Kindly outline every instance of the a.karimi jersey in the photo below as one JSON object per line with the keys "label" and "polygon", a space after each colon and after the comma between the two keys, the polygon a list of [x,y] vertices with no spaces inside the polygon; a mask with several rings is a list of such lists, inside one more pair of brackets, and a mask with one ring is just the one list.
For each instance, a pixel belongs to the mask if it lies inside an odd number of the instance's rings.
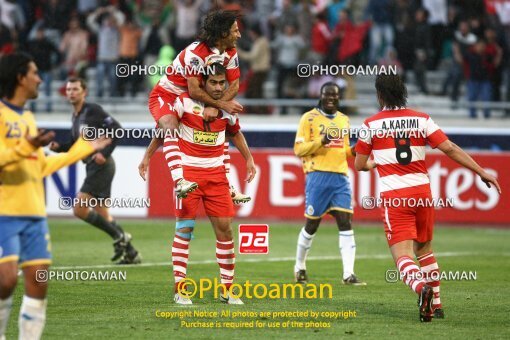
{"label": "a.karimi jersey", "polygon": [[409,109],[402,108],[395,110],[384,110],[365,120],[359,132],[359,137],[356,147],[356,152],[365,155],[373,154],[380,180],[380,191],[382,197],[399,197],[430,192],[430,183],[425,162],[425,148],[427,144],[434,148],[448,139],[444,133],[429,115]]}

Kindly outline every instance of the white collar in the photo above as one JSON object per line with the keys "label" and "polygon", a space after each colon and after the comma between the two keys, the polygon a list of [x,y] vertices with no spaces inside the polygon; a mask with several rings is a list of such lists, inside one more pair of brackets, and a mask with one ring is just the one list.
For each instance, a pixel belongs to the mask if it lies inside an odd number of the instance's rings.
{"label": "white collar", "polygon": [[389,108],[385,106],[382,109],[382,111],[389,111],[402,110],[407,108],[405,107],[393,108]]}
{"label": "white collar", "polygon": [[226,53],[226,49],[223,53],[220,53],[219,49],[217,47],[213,46],[214,47],[209,47],[211,51],[215,54],[220,55],[222,55]]}
{"label": "white collar", "polygon": [[322,110],[318,107],[316,108],[323,116],[330,117],[334,117],[332,118],[337,117],[335,116],[339,113],[338,112],[337,110],[334,114],[328,114]]}

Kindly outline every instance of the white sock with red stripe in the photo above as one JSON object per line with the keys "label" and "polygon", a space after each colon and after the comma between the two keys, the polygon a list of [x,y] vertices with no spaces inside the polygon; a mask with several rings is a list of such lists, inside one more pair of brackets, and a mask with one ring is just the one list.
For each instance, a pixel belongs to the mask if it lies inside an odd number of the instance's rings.
{"label": "white sock with red stripe", "polygon": [[178,139],[176,138],[165,137],[163,147],[163,153],[169,169],[174,183],[178,181],[183,178],[182,162],[180,149],[178,145]]}
{"label": "white sock with red stripe", "polygon": [[409,286],[412,290],[418,294],[420,294],[426,282],[421,278],[420,269],[416,264],[413,259],[408,256],[402,256],[397,259],[397,267],[400,273],[400,276],[403,280],[405,284]]}
{"label": "white sock with red stripe", "polygon": [[12,300],[13,300],[12,296],[4,300],[0,299],[0,340],[5,333],[11,310],[12,306]]}
{"label": "white sock with red stripe", "polygon": [[439,268],[432,251],[417,258],[420,263],[421,271],[424,275],[425,280],[429,286],[431,286],[433,290],[434,296],[432,304],[433,305],[433,309],[442,308],[440,300],[440,280],[439,282],[440,274]]}
{"label": "white sock with red stripe", "polygon": [[[234,244],[233,240],[222,241],[218,240],[216,242],[216,254],[217,262],[220,268],[220,272],[221,284],[224,284],[227,290],[229,289],[233,282],[234,278],[235,259]],[[221,292],[222,294],[225,292]]]}
{"label": "white sock with red stripe", "polygon": [[230,184],[230,170],[231,162],[230,164],[229,146],[229,142],[225,142],[224,145],[224,165],[226,173],[227,180],[228,180]]}
{"label": "white sock with red stripe", "polygon": [[190,239],[188,239],[175,235],[172,247],[172,255],[173,269],[175,285],[175,292],[179,291],[178,290],[178,286],[179,282],[183,280],[186,276],[187,268],[189,253],[189,247]]}
{"label": "white sock with red stripe", "polygon": [[306,270],[306,259],[312,244],[315,235],[311,235],[307,233],[304,227],[300,231],[298,238],[295,267],[294,266],[294,271],[297,272],[300,270]]}
{"label": "white sock with red stripe", "polygon": [[354,274],[354,265],[355,259],[356,247],[353,230],[348,230],[346,231],[339,231],[339,247],[342,259],[343,267],[343,278],[344,280],[348,278]]}

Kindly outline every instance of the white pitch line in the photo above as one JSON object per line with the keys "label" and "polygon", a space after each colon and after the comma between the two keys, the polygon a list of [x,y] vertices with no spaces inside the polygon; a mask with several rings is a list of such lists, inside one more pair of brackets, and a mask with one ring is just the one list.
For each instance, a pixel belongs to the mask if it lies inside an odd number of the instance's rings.
{"label": "white pitch line", "polygon": [[[79,266],[63,266],[51,267],[52,270],[73,270],[96,269],[119,268],[132,268],[147,267],[168,266],[172,266],[172,262],[155,262],[153,263],[144,263],[136,265],[128,265],[130,266],[111,264],[101,265]],[[240,259],[239,254],[236,258],[236,263],[251,263],[274,262],[279,262],[294,261],[296,257],[281,257],[261,259],[255,258]],[[436,258],[447,257],[467,256],[486,255],[490,255],[492,254],[487,254],[468,252],[446,252],[442,253],[435,253]],[[391,259],[391,254],[378,254],[370,255],[357,255],[355,259]],[[309,260],[340,260],[340,256],[311,256],[306,259]],[[188,265],[209,264],[217,264],[216,260],[205,260],[201,261],[189,261]],[[500,256],[510,256],[510,253],[501,253],[499,254],[493,254]]]}

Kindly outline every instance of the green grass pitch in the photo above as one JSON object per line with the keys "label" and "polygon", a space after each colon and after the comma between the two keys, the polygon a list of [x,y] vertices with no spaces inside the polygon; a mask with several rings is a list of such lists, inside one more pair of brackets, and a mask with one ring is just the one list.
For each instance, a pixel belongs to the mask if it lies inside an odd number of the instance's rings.
{"label": "green grass pitch", "polygon": [[[50,226],[55,270],[111,271],[126,270],[127,281],[50,281],[46,328],[42,339],[165,339],[183,337],[191,339],[304,338],[310,337],[333,338],[439,338],[457,339],[510,338],[508,323],[509,312],[510,252],[508,246],[510,230],[466,228],[436,227],[434,249],[441,269],[445,271],[476,271],[476,281],[442,281],[441,290],[446,319],[424,324],[419,323],[415,294],[401,282],[388,284],[385,280],[385,271],[394,268],[381,227],[355,225],[357,256],[355,268],[357,275],[369,284],[364,288],[341,285],[341,264],[336,226],[324,223],[315,238],[308,263],[308,271],[311,283],[330,283],[333,287],[333,299],[244,299],[245,306],[227,306],[214,299],[211,292],[202,299],[194,298],[192,307],[180,307],[173,303],[173,281],[170,251],[174,223],[170,221],[123,221],[122,226],[134,236],[134,245],[142,252],[144,264],[140,266],[119,267],[110,266],[109,259],[112,253],[111,242],[105,234],[77,220],[50,219]],[[179,319],[156,318],[156,311],[226,311],[224,310],[262,312],[295,311],[311,310],[315,312],[344,311],[356,311],[356,318],[334,320],[321,318],[315,321],[330,322],[330,328],[269,328],[269,323],[283,323],[287,321],[307,321],[311,318],[298,319],[262,317],[212,320],[222,322],[258,321],[265,323],[265,328],[219,328],[211,329],[182,327]],[[268,255],[238,255],[236,237],[236,283],[292,283],[295,248],[300,224],[270,223],[270,250]],[[196,279],[218,277],[218,266],[215,261],[215,244],[212,229],[205,220],[198,224],[190,249],[190,262],[187,276]],[[22,292],[22,279],[20,278],[7,331],[7,339],[17,338],[17,318]],[[186,318],[187,321],[212,321],[207,318]],[[237,223],[232,226],[237,235]]]}

